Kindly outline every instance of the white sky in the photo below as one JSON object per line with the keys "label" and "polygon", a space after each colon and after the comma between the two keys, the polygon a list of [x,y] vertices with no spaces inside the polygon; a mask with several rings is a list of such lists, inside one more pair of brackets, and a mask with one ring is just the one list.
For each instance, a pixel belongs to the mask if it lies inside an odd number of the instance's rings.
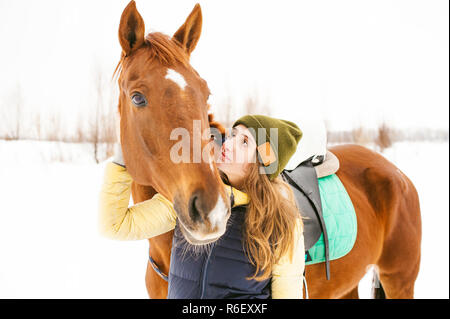
{"label": "white sky", "polygon": [[[184,21],[197,1],[201,4],[203,13],[203,30],[201,39],[191,58],[192,64],[208,83],[213,95],[210,103],[216,108],[230,96],[236,109],[242,105],[246,97],[256,92],[261,100],[267,101],[279,117],[289,118],[317,114],[326,119],[332,129],[347,129],[361,124],[369,127],[378,125],[382,119],[397,127],[449,128],[449,2],[445,0],[403,1],[243,1],[137,0],[137,6],[146,23],[147,32],[159,31],[172,35]],[[97,69],[103,70],[108,78],[112,75],[121,51],[117,36],[120,17],[129,0],[64,1],[48,0],[32,1],[0,0],[0,108],[7,108],[14,98],[19,85],[26,106],[43,112],[58,108],[71,119],[73,115],[86,111],[95,106],[93,77]]]}

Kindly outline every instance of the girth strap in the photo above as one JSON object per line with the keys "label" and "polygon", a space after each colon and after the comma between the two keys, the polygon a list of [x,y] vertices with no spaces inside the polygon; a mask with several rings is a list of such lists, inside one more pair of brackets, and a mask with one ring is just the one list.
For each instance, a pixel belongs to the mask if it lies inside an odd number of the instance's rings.
{"label": "girth strap", "polygon": [[149,261],[153,269],[160,277],[166,281],[168,281],[168,276],[163,273],[158,267],[155,262],[152,258],[153,257],[149,256]]}

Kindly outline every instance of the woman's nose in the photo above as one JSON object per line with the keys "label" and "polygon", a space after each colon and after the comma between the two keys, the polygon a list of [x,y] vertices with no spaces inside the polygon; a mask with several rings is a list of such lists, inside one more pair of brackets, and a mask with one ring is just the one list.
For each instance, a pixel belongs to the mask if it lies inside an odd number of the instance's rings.
{"label": "woman's nose", "polygon": [[231,150],[232,146],[232,138],[230,137],[228,137],[224,142],[222,145],[222,151],[227,152],[229,152]]}

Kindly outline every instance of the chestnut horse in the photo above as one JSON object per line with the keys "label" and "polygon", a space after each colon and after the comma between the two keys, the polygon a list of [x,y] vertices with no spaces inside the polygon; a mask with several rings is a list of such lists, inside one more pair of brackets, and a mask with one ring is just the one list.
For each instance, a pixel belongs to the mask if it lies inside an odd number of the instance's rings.
{"label": "chestnut horse", "polygon": [[[183,234],[190,243],[199,245],[215,241],[225,232],[226,224],[231,212],[229,200],[212,156],[212,152],[206,153],[209,158],[205,162],[203,152],[201,161],[191,160],[191,156],[186,160],[184,154],[181,162],[172,161],[175,144],[181,143],[182,151],[196,145],[198,149],[203,150],[211,145],[210,131],[210,127],[216,127],[223,135],[224,127],[213,120],[212,114],[208,114],[209,106],[207,102],[210,92],[206,83],[192,67],[189,62],[189,58],[197,43],[201,33],[202,19],[200,7],[196,6],[185,22],[171,38],[160,33],[151,33],[145,36],[145,23],[136,8],[135,2],[131,1],[122,13],[119,29],[119,41],[122,48],[121,58],[114,73],[120,71],[118,82],[120,91],[118,107],[120,118],[120,138],[126,167],[133,179],[132,194],[135,203],[150,199],[157,191],[173,202]],[[150,255],[164,273],[168,271],[172,237],[172,232],[150,239]],[[167,293],[167,285],[148,265],[146,280],[150,298],[164,297]],[[181,134],[182,142],[176,142]],[[179,134],[172,134],[178,130]],[[194,140],[194,136],[201,137]]]}
{"label": "chestnut horse", "polygon": [[[221,228],[229,217],[229,203],[220,187],[218,171],[212,163],[173,163],[169,157],[169,149],[174,145],[169,136],[172,129],[182,127],[193,133],[192,121],[196,119],[201,121],[202,128],[209,126],[218,128],[222,134],[224,129],[208,112],[207,98],[209,93],[206,83],[189,64],[189,57],[200,37],[202,22],[201,8],[197,4],[185,22],[171,38],[158,33],[151,33],[144,37],[144,23],[132,0],[122,14],[119,30],[119,38],[123,51],[118,67],[121,71],[119,79],[120,93],[119,104],[121,139],[125,163],[133,179],[132,194],[135,203],[149,199],[158,191],[173,201],[177,215],[187,240],[194,244],[213,241],[223,232]],[[344,185],[354,205],[357,216],[358,234],[354,247],[347,255],[330,263],[331,276],[329,281],[325,278],[324,264],[311,265],[306,267],[309,296],[313,298],[357,298],[359,282],[371,265],[376,265],[381,283],[387,298],[412,298],[420,261],[421,223],[418,195],[412,182],[398,169],[379,154],[357,145],[341,145],[329,149],[340,159],[340,168],[337,174]],[[168,275],[173,230],[150,240],[149,254],[161,272]],[[166,281],[147,264],[146,285],[150,298],[166,298],[168,286]],[[207,140],[202,140],[203,148]]]}

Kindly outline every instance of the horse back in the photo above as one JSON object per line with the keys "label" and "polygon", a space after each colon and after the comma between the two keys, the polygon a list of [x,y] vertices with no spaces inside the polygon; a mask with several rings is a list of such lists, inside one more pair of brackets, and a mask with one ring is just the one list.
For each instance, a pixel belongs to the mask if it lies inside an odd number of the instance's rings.
{"label": "horse back", "polygon": [[[352,193],[357,202],[362,200],[367,201],[376,220],[382,227],[383,235],[386,240],[393,234],[399,234],[399,228],[404,228],[404,232],[409,232],[415,236],[421,237],[421,219],[420,214],[419,199],[417,191],[410,179],[395,165],[380,154],[362,146],[349,144],[331,147],[330,149],[339,159],[341,165],[337,174],[352,197]],[[360,193],[360,196],[355,196],[356,193]],[[360,205],[364,206],[364,204],[356,203]],[[370,220],[369,216],[365,220]]]}

